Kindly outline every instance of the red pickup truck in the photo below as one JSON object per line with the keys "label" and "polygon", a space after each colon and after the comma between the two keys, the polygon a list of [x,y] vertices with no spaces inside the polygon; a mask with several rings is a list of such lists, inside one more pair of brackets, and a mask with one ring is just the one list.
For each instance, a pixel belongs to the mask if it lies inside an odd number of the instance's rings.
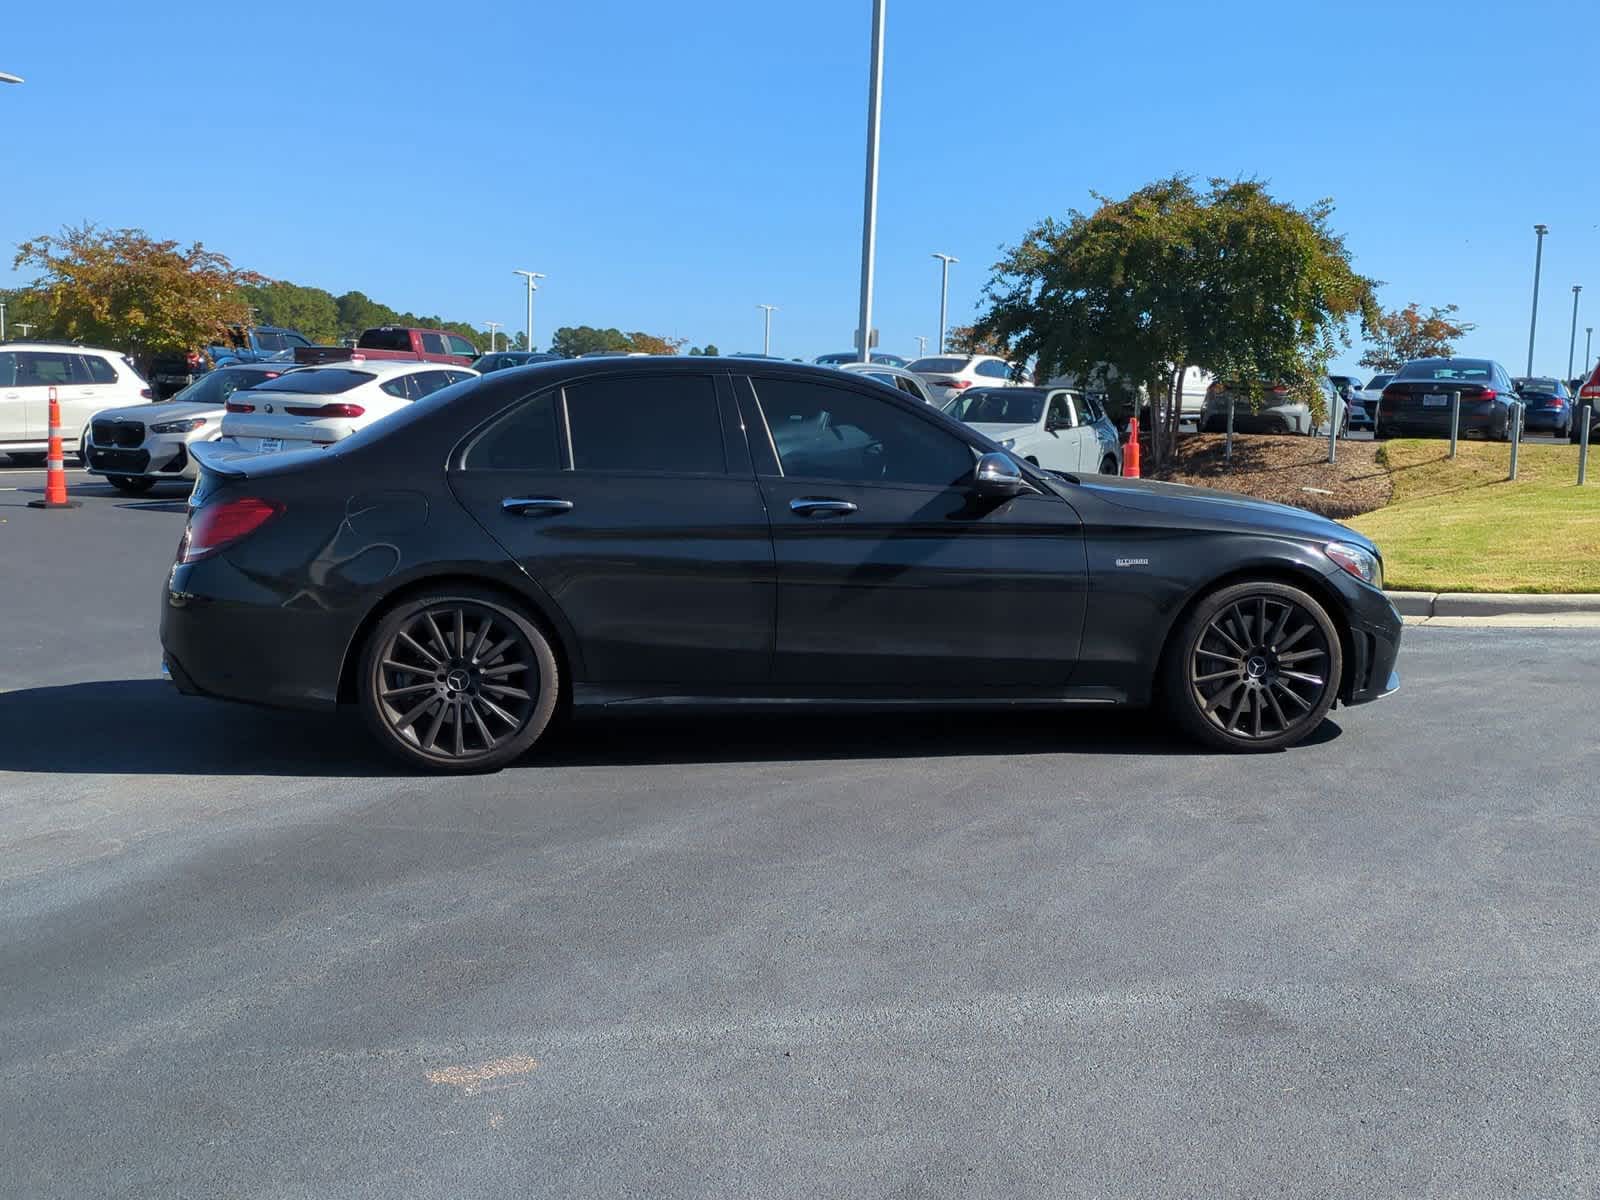
{"label": "red pickup truck", "polygon": [[468,366],[478,357],[478,350],[470,341],[454,333],[432,329],[396,327],[379,327],[366,330],[359,337],[355,347],[313,346],[295,347],[295,362],[302,364],[318,364],[348,360],[358,355],[370,359],[412,359]]}

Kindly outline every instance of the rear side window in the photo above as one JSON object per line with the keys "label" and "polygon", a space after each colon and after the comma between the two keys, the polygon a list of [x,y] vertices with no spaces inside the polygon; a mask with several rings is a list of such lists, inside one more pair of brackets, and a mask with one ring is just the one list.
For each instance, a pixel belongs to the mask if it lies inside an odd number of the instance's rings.
{"label": "rear side window", "polygon": [[409,331],[404,329],[377,328],[365,331],[360,337],[357,344],[359,348],[393,351],[408,352],[413,350]]}
{"label": "rear side window", "polygon": [[424,353],[441,354],[446,353],[444,336],[437,333],[425,332],[420,335]]}
{"label": "rear side window", "polygon": [[576,384],[565,389],[574,470],[651,471],[708,474],[727,472],[715,386],[710,376],[684,375],[629,377]]}
{"label": "rear side window", "polygon": [[295,371],[255,386],[253,391],[280,392],[316,395],[327,395],[343,393],[374,380],[376,376],[368,372],[338,368]]}
{"label": "rear side window", "polygon": [[17,355],[12,352],[0,352],[0,387],[12,387],[17,385]]}
{"label": "rear side window", "polygon": [[87,372],[81,356],[74,354],[23,351],[17,353],[17,386],[45,386],[88,382]]}
{"label": "rear side window", "polygon": [[108,361],[95,355],[84,355],[83,359],[87,367],[90,379],[96,383],[115,383],[118,378],[116,371]]}
{"label": "rear side window", "polygon": [[471,470],[557,471],[561,468],[554,392],[546,392],[523,403],[495,422],[470,444],[463,459],[463,468]]}
{"label": "rear side window", "polygon": [[978,364],[976,368],[976,373],[991,378],[1004,380],[1010,378],[1010,369],[1007,364],[997,361],[986,361]]}
{"label": "rear side window", "polygon": [[416,393],[414,398],[420,398],[449,385],[453,381],[445,371],[421,372],[411,376],[412,385]]}
{"label": "rear side window", "polygon": [[391,397],[404,400],[415,400],[417,396],[412,386],[413,376],[402,376],[385,381],[380,386],[380,390]]}

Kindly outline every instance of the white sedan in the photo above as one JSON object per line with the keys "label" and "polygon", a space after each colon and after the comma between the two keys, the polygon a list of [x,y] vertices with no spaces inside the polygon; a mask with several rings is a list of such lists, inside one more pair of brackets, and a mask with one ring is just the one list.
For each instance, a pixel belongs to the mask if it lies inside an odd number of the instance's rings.
{"label": "white sedan", "polygon": [[471,368],[419,361],[353,360],[292,371],[246,390],[236,391],[228,400],[220,434],[226,448],[257,454],[329,446],[442,388],[478,376]]}

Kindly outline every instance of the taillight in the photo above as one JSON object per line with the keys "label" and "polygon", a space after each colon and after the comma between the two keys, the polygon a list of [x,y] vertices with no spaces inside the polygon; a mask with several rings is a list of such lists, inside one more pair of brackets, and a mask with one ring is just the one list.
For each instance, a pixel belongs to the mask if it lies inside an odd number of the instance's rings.
{"label": "taillight", "polygon": [[1579,400],[1600,400],[1600,383],[1587,384],[1580,389]]}
{"label": "taillight", "polygon": [[365,410],[363,406],[349,403],[330,403],[319,406],[286,406],[284,410],[288,414],[301,417],[320,418],[358,418],[364,415]]}
{"label": "taillight", "polygon": [[225,412],[237,414],[250,413],[255,411],[255,405],[242,402],[228,401],[225,406]]}
{"label": "taillight", "polygon": [[1286,396],[1290,389],[1284,385],[1277,385],[1272,388],[1272,394],[1276,397]]}
{"label": "taillight", "polygon": [[140,394],[143,399],[150,400],[154,400],[153,391],[149,388],[144,388],[140,390]]}
{"label": "taillight", "polygon": [[1381,395],[1381,400],[1398,402],[1402,400],[1407,394],[1404,390],[1386,388]]}
{"label": "taillight", "polygon": [[952,379],[936,379],[929,382],[934,386],[958,390],[964,390],[972,386],[972,382],[968,380]]}
{"label": "taillight", "polygon": [[192,368],[198,365],[201,360],[200,355],[196,352],[191,351],[186,354],[185,359],[187,365]]}
{"label": "taillight", "polygon": [[180,563],[190,563],[212,555],[244,538],[283,511],[283,506],[274,502],[246,496],[202,508],[193,513],[180,548]]}
{"label": "taillight", "polygon": [[1483,388],[1477,397],[1480,402],[1494,401],[1498,395],[1497,390],[1492,388]]}

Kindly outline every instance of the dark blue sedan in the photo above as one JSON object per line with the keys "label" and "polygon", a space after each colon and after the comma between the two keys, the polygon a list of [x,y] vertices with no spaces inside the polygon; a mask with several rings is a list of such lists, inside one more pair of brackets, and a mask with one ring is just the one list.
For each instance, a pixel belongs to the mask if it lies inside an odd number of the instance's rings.
{"label": "dark blue sedan", "polygon": [[1538,377],[1534,378],[1519,378],[1514,381],[1518,397],[1524,405],[1524,429],[1529,432],[1545,432],[1564,438],[1568,436],[1573,420],[1573,408],[1571,396],[1563,382],[1554,378]]}

